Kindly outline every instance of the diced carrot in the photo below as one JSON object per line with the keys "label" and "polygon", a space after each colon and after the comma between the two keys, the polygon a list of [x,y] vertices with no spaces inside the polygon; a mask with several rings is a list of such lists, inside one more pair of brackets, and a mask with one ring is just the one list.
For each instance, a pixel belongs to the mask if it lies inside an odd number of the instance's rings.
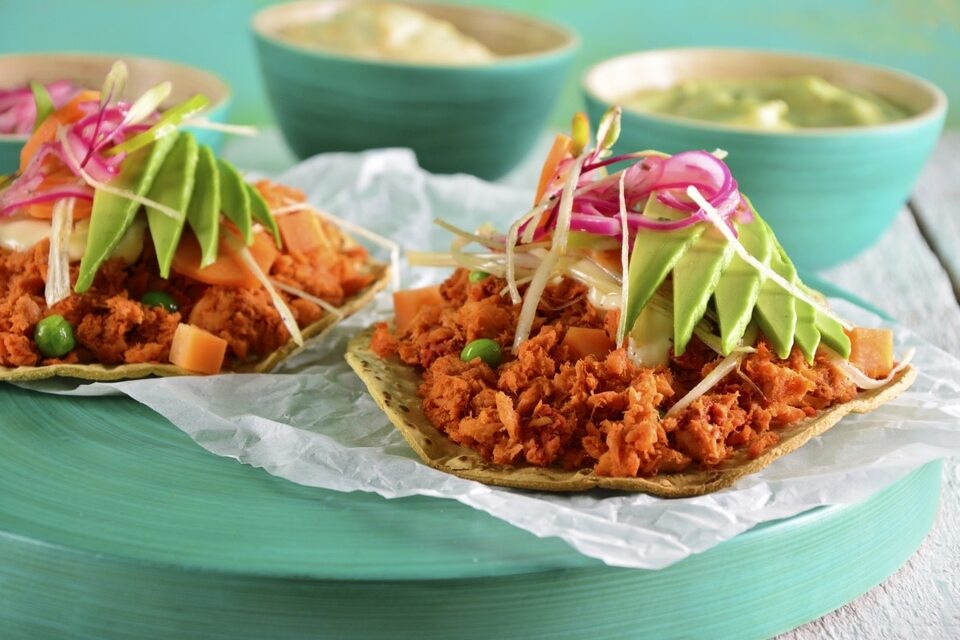
{"label": "diced carrot", "polygon": [[561,162],[565,159],[571,156],[570,152],[572,145],[572,139],[568,136],[564,134],[557,134],[552,146],[547,155],[541,170],[536,193],[534,200],[534,204],[538,203],[548,188],[554,177]]}
{"label": "diced carrot", "polygon": [[305,253],[325,244],[326,239],[317,216],[311,210],[303,210],[297,212],[276,216],[284,246],[289,250]]}
{"label": "diced carrot", "polygon": [[397,331],[403,331],[411,324],[419,309],[426,306],[439,305],[445,303],[440,291],[440,287],[437,285],[429,287],[399,291],[393,293],[395,316],[395,326]]}
{"label": "diced carrot", "polygon": [[[218,246],[218,257],[214,263],[204,268],[200,268],[202,254],[199,244],[191,230],[185,228],[171,265],[173,271],[203,283],[233,287],[256,288],[260,286],[259,282],[246,266],[240,257],[229,247],[229,243],[222,238]],[[273,239],[264,232],[260,231],[254,234],[254,242],[248,249],[264,273],[268,273],[277,255],[277,251]]]}
{"label": "diced carrot", "polygon": [[62,125],[70,124],[81,119],[86,114],[78,107],[81,103],[100,100],[100,92],[83,90],[65,106],[49,115],[25,143],[20,153],[20,172],[25,169],[42,144],[52,141],[56,138],[58,128]]}
{"label": "diced carrot", "polygon": [[204,374],[216,374],[220,372],[224,361],[226,350],[228,345],[227,341],[207,331],[189,324],[180,323],[175,332],[171,345],[169,357],[171,363],[189,371]]}
{"label": "diced carrot", "polygon": [[592,355],[599,359],[605,358],[615,346],[604,329],[575,327],[569,327],[562,342],[576,357],[581,358]]}
{"label": "diced carrot", "polygon": [[893,334],[890,329],[876,328],[861,328],[857,327],[847,332],[851,342],[851,348],[849,361],[860,369],[867,375],[873,378],[882,378],[888,375],[893,368]]}

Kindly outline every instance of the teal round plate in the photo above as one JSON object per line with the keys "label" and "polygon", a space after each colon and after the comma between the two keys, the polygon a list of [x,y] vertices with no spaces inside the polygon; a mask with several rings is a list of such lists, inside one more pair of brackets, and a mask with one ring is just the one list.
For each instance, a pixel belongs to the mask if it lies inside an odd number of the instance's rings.
{"label": "teal round plate", "polygon": [[939,500],[940,463],[930,463],[859,504],[817,509],[787,520],[765,524],[659,572],[613,568],[581,555],[556,538],[542,539],[449,499],[415,498],[388,500],[366,493],[341,493],[296,485],[258,469],[206,452],[157,413],[125,397],[70,397],[46,395],[0,384],[0,638],[192,639],[381,638],[478,638],[769,637],[827,613],[877,585],[911,555],[929,531]]}

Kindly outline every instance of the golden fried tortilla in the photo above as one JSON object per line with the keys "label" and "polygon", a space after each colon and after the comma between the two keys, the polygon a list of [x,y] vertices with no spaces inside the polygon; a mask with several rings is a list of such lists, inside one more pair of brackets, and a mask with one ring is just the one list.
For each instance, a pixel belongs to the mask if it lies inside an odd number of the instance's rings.
{"label": "golden fried tortilla", "polygon": [[867,413],[894,398],[910,386],[916,378],[916,371],[908,366],[893,380],[881,388],[861,392],[854,400],[831,407],[810,418],[799,421],[777,431],[780,441],[755,459],[749,459],[742,450],[712,470],[662,474],[650,478],[597,476],[592,470],[567,471],[530,465],[506,466],[489,463],[473,450],[456,444],[435,428],[423,414],[417,392],[422,381],[416,370],[395,358],[384,360],[370,349],[373,328],[356,335],[348,345],[346,360],[365,384],[377,403],[423,461],[432,467],[464,478],[498,486],[558,492],[583,491],[596,488],[647,493],[664,497],[688,497],[706,494],[731,486],[741,477],[760,470],[781,456],[795,450],[812,438],[825,432],[849,413]]}
{"label": "golden fried tortilla", "polygon": [[[193,375],[193,373],[170,363],[136,363],[110,366],[99,364],[60,364],[40,366],[0,367],[0,381],[12,381],[17,382],[39,380],[54,377],[66,377],[94,381],[113,381],[144,378],[150,376],[165,376]],[[339,308],[345,317],[350,316],[371,301],[375,295],[389,283],[389,266],[371,261],[370,266],[377,278],[366,287],[346,300]],[[268,372],[299,349],[292,339],[288,343],[260,360],[247,363],[224,372],[261,373]],[[341,319],[327,312],[320,319],[301,330],[304,340],[320,336],[338,323]]]}

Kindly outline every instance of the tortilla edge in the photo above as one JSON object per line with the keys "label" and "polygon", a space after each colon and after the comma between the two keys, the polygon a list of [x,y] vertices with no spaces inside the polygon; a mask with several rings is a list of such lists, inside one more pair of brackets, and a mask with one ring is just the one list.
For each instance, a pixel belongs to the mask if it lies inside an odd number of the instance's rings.
{"label": "tortilla edge", "polygon": [[[867,413],[899,395],[913,383],[917,376],[916,370],[908,366],[886,385],[877,389],[864,391],[852,400],[832,407],[815,416],[799,422],[781,431],[782,440],[755,459],[744,459],[726,468],[662,475],[651,478],[598,477],[592,470],[566,471],[525,465],[508,467],[487,462],[471,449],[455,444],[429,422],[421,411],[419,396],[387,388],[389,383],[376,373],[372,362],[379,362],[384,373],[413,373],[414,369],[394,358],[385,362],[369,350],[373,327],[359,333],[350,340],[344,358],[364,383],[372,397],[422,461],[433,468],[467,479],[490,485],[521,489],[557,492],[576,492],[600,489],[647,493],[661,497],[695,497],[730,487],[743,477],[761,470],[778,458],[800,448],[811,439],[824,433],[850,413]],[[434,445],[434,439],[444,442],[457,454],[433,457],[426,448]],[[420,379],[419,374],[405,377]]]}

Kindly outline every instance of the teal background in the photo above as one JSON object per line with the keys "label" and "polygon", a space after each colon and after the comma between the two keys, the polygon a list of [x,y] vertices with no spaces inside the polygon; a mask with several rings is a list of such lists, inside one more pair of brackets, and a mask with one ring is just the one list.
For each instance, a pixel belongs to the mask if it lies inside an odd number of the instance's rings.
{"label": "teal background", "polygon": [[[553,121],[565,124],[571,112],[582,105],[578,87],[580,73],[593,62],[616,54],[641,49],[698,45],[757,47],[827,54],[896,67],[922,76],[942,86],[953,104],[947,126],[960,126],[960,78],[956,66],[960,60],[960,0],[807,0],[787,3],[762,0],[485,0],[476,3],[544,16],[578,30],[584,41]],[[268,0],[165,0],[161,2],[139,2],[131,0],[0,0],[0,53],[58,50],[121,52],[168,58],[200,66],[221,74],[237,91],[232,117],[237,122],[264,123],[271,119],[249,31],[249,18],[256,10],[273,3]]]}

